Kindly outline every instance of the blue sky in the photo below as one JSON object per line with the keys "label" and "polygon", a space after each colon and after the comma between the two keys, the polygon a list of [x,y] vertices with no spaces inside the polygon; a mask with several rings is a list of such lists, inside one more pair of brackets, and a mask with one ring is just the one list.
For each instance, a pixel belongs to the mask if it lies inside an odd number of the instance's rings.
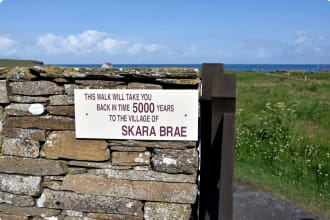
{"label": "blue sky", "polygon": [[190,63],[221,62],[229,64],[283,64],[330,63],[330,0],[278,0],[274,1],[254,0],[204,0],[169,0],[163,1],[145,0],[21,0],[0,0],[0,58],[36,59],[50,64],[79,63],[102,63],[106,62],[119,63]]}

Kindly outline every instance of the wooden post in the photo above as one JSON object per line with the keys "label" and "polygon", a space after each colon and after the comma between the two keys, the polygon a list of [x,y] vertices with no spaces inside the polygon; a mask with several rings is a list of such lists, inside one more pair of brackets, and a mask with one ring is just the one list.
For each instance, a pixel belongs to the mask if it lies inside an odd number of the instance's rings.
{"label": "wooden post", "polygon": [[230,220],[233,216],[233,169],[234,157],[235,135],[235,122],[236,88],[236,76],[232,74],[228,75],[223,75],[223,64],[203,64],[202,77],[202,96],[200,101],[201,111],[201,159],[200,182],[199,219],[202,220]]}

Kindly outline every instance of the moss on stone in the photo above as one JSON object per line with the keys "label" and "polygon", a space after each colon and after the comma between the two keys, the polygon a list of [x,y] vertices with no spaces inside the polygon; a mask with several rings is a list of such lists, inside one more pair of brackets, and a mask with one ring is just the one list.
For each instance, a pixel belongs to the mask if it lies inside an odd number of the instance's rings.
{"label": "moss on stone", "polygon": [[26,78],[30,80],[33,79],[37,78],[35,75],[31,73],[31,69],[28,67],[22,67],[22,69],[24,72],[26,76]]}
{"label": "moss on stone", "polygon": [[198,78],[194,78],[196,79],[157,79],[158,82],[161,82],[166,84],[170,84],[185,85],[198,85],[200,83],[200,79]]}
{"label": "moss on stone", "polygon": [[0,79],[6,79],[8,75],[8,73],[14,68],[10,67],[0,67]]}
{"label": "moss on stone", "polygon": [[62,77],[64,72],[64,69],[60,67],[52,66],[45,66],[45,74],[43,74],[44,76],[55,77]]}

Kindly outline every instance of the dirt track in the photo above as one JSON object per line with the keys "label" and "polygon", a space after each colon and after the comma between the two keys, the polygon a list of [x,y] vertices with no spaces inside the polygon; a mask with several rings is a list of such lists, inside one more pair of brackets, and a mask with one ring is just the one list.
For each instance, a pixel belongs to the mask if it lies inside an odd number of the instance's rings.
{"label": "dirt track", "polygon": [[309,214],[305,212],[299,208],[289,203],[283,199],[275,197],[269,193],[257,190],[249,186],[235,182],[234,187],[234,213],[233,219],[236,220],[313,220],[321,220],[321,218],[316,217]]}

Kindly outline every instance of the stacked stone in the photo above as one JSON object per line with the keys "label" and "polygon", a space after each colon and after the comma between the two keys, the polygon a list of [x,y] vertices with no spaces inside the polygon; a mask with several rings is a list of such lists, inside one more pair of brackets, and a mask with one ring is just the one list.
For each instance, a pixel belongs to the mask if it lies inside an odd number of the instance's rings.
{"label": "stacked stone", "polygon": [[130,219],[134,220],[151,219],[189,219],[192,211],[191,206],[196,202],[197,190],[196,180],[197,176],[198,158],[195,142],[146,141],[126,140],[85,140],[75,138],[74,105],[74,89],[80,88],[91,89],[169,89],[173,88],[186,89],[199,89],[199,74],[197,69],[168,68],[151,69],[147,68],[131,69],[115,69],[66,68],[47,66],[28,68],[0,68],[0,219]]}

